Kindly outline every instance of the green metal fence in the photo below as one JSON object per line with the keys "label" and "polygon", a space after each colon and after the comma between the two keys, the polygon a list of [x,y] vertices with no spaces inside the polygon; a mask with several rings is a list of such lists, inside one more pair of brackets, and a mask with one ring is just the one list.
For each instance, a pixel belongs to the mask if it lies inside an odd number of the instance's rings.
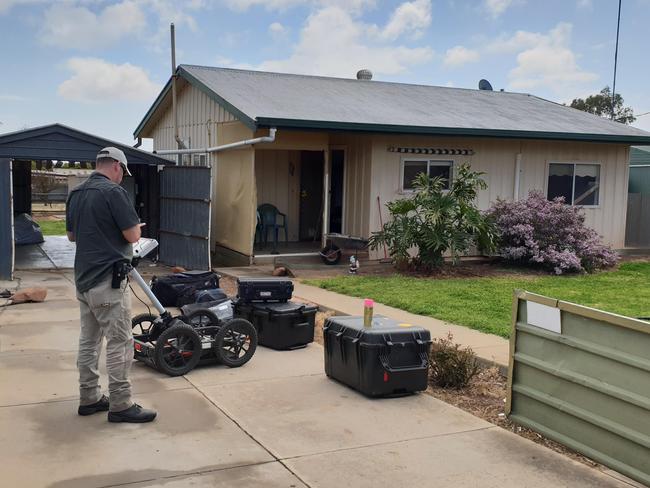
{"label": "green metal fence", "polygon": [[522,291],[516,291],[513,303],[513,331],[510,342],[509,386],[506,412],[514,422],[532,429],[637,481],[650,485],[650,323]]}

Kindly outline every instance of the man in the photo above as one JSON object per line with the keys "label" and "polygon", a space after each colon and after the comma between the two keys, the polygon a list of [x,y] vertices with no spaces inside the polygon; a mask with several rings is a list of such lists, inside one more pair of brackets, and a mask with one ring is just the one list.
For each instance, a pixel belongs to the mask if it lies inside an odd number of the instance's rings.
{"label": "man", "polygon": [[[75,279],[78,299],[80,303],[80,330],[78,360],[80,391],[79,415],[89,415],[97,412],[108,411],[108,422],[150,423],[157,416],[155,411],[145,409],[132,402],[129,372],[133,356],[133,340],[131,324],[130,297],[127,278],[121,279],[119,274],[114,278],[114,273],[119,271],[119,264],[132,259],[132,243],[137,242],[141,235],[141,224],[126,191],[119,186],[125,173],[130,176],[125,155],[121,150],[114,147],[106,147],[97,154],[96,169],[85,182],[77,187],[70,193],[67,203],[66,227],[68,239],[76,243],[75,266]],[[107,339],[106,354],[106,364],[109,380],[109,398],[102,394],[99,384],[98,363],[103,337]]]}

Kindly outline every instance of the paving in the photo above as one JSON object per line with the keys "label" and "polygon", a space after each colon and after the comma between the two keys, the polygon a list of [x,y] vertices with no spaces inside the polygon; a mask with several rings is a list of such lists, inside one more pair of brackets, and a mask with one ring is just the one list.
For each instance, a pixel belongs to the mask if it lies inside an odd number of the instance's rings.
{"label": "paving", "polygon": [[74,243],[68,241],[67,236],[44,236],[44,242],[39,244],[15,246],[15,269],[20,270],[47,269],[66,269],[73,268],[74,264],[74,256],[76,248]]}
{"label": "paving", "polygon": [[[153,424],[108,424],[105,412],[82,418],[76,414],[77,402],[76,346],[78,335],[78,317],[71,271],[19,271],[20,286],[46,286],[50,292],[45,302],[0,308],[0,466],[2,486],[65,488],[122,487],[337,487],[346,486],[379,488],[386,487],[627,487],[629,482],[578,463],[425,394],[389,399],[369,399],[323,375],[323,349],[317,343],[296,351],[276,351],[259,347],[253,359],[241,368],[231,369],[218,365],[200,367],[183,377],[170,378],[135,361],[131,374],[137,402],[160,412]],[[144,305],[134,300],[134,314],[146,310]],[[106,387],[106,372],[101,367],[102,385]]]}

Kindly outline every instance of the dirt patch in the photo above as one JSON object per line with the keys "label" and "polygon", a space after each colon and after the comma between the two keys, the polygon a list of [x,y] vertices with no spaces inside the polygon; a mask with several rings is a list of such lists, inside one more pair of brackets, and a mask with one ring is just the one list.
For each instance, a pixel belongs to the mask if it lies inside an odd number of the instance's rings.
{"label": "dirt patch", "polygon": [[[427,273],[410,270],[399,270],[389,263],[381,263],[377,261],[363,261],[357,275],[362,276],[389,276],[396,275],[416,278],[431,279],[499,277],[534,278],[555,275],[547,269],[510,264],[499,258],[467,258],[462,260],[456,265],[446,261],[441,268]],[[320,266],[318,267],[305,267],[293,270],[295,277],[301,280],[306,279],[324,279],[342,276],[348,276],[348,266]],[[631,262],[644,262],[649,260],[650,255],[638,255],[620,256],[620,263]],[[618,268],[613,267],[602,271],[612,271]]]}

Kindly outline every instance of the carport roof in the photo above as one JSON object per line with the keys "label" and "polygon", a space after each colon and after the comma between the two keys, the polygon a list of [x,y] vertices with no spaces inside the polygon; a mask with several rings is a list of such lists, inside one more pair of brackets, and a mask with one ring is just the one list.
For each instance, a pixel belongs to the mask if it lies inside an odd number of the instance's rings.
{"label": "carport roof", "polygon": [[13,159],[34,160],[94,161],[99,150],[108,146],[114,146],[124,151],[130,164],[164,165],[165,164],[174,164],[168,160],[139,149],[77,130],[61,124],[56,123],[50,125],[27,129],[0,135],[0,157],[5,157]]}
{"label": "carport roof", "polygon": [[[538,139],[574,140],[636,144],[650,144],[650,133],[527,94],[442,87],[288,74],[188,65],[179,65],[177,75],[206,94],[252,129],[271,126],[292,128],[468,136]],[[171,80],[164,88],[135,131],[135,136],[149,137],[151,124],[169,104]]]}

